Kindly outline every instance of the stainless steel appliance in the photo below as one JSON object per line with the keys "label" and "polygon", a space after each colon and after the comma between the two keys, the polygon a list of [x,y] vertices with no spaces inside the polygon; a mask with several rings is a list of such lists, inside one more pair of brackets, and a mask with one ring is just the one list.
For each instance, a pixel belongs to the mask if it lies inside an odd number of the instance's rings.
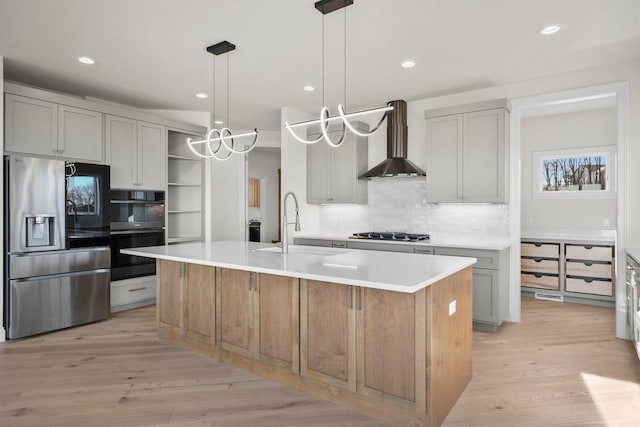
{"label": "stainless steel appliance", "polygon": [[113,281],[156,274],[154,259],[121,254],[119,250],[129,248],[165,245],[165,230],[164,221],[165,213],[164,192],[148,191],[141,191],[113,190],[111,194],[111,273]]}
{"label": "stainless steel appliance", "polygon": [[359,178],[364,179],[391,177],[413,177],[426,176],[425,172],[407,158],[408,137],[407,118],[407,105],[405,100],[395,100],[387,103],[395,108],[387,113],[387,158],[360,176]]}
{"label": "stainless steel appliance", "polygon": [[627,294],[627,324],[632,337],[632,341],[636,350],[638,356],[640,359],[640,265],[633,259],[627,256],[626,292]]}
{"label": "stainless steel appliance", "polygon": [[380,240],[403,241],[428,241],[431,237],[427,234],[421,234],[401,232],[393,232],[388,231],[384,232],[361,232],[355,233],[348,238],[355,239]]}
{"label": "stainless steel appliance", "polygon": [[[104,319],[109,314],[110,256],[109,248],[93,240],[89,242],[66,233],[66,188],[65,161],[15,156],[5,156],[5,187],[4,192],[5,226],[5,270],[4,287],[5,315],[3,319],[9,340]],[[75,215],[96,216],[95,207],[104,195],[95,190],[101,185],[109,186],[108,166],[104,168],[92,189],[87,187],[86,202],[85,211],[76,211]],[[69,164],[68,173],[84,168],[79,164]],[[107,216],[109,212],[100,212]]]}

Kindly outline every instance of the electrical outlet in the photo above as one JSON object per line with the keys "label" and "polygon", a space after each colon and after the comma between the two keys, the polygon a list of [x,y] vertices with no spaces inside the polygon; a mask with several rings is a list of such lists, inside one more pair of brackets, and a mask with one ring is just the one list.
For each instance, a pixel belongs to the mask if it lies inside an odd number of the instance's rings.
{"label": "electrical outlet", "polygon": [[609,218],[603,218],[603,225],[604,227],[608,227],[610,226],[610,222]]}
{"label": "electrical outlet", "polygon": [[449,305],[449,316],[452,316],[456,311],[456,300],[453,300]]}

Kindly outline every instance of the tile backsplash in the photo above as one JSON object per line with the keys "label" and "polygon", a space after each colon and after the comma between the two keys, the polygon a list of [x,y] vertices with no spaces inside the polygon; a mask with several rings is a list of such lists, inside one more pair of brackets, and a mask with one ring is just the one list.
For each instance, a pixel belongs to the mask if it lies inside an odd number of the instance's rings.
{"label": "tile backsplash", "polygon": [[509,231],[509,206],[502,204],[429,204],[426,200],[426,180],[414,178],[395,178],[391,179],[376,179],[369,182],[368,189],[368,205],[326,205],[320,207],[319,220],[319,231],[324,234],[349,234],[359,231],[390,231],[425,232],[430,234],[432,238],[444,237],[448,238],[489,238],[493,240],[508,239]]}

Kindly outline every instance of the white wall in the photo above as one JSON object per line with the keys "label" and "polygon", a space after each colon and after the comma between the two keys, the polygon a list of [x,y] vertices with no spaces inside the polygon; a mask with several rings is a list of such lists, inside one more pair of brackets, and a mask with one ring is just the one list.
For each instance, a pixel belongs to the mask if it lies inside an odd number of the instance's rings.
{"label": "white wall", "polygon": [[[293,138],[283,126],[286,121],[292,123],[312,119],[310,115],[290,107],[284,107],[281,111],[281,156],[281,190],[283,198],[289,190],[295,193],[299,202],[301,231],[296,233],[291,225],[289,230],[290,244],[295,234],[311,234],[319,232],[319,206],[307,204],[307,182],[306,178],[307,160],[307,146]],[[293,200],[288,200],[289,217],[293,222]]]}
{"label": "white wall", "polygon": [[[4,110],[3,112],[4,104],[4,95],[3,99],[0,103],[0,153],[4,153]],[[4,291],[0,289],[0,342],[5,341],[6,337],[5,330],[3,326],[3,314],[4,304],[3,300],[4,296]],[[0,209],[0,242],[4,242],[4,226],[3,209]],[[4,80],[3,75],[3,57],[0,55],[0,93],[3,93],[3,84]],[[4,175],[3,168],[4,162],[0,162],[0,188],[4,188],[4,184],[3,179]],[[0,277],[4,278],[3,263],[0,263]],[[0,253],[4,254],[5,249],[3,243],[0,243],[1,248]]]}
{"label": "white wall", "polygon": [[521,121],[521,223],[523,229],[539,229],[543,228],[566,229],[616,229],[616,198],[602,199],[575,198],[549,199],[533,198],[533,183],[538,179],[532,175],[537,172],[532,153],[539,151],[599,146],[615,146],[617,142],[617,125],[616,112],[614,108],[558,114],[526,118]]}
{"label": "white wall", "polygon": [[257,148],[248,153],[248,177],[260,179],[261,183],[260,193],[260,207],[249,207],[248,219],[258,218],[261,223],[261,242],[270,242],[278,239],[278,207],[280,202],[278,198],[278,170],[280,166],[281,157],[280,150],[272,148],[263,149]]}
{"label": "white wall", "polygon": [[208,160],[211,174],[210,189],[211,203],[210,207],[211,229],[211,240],[215,241],[222,240],[245,240],[245,212],[246,206],[245,155],[234,154],[227,161]]}

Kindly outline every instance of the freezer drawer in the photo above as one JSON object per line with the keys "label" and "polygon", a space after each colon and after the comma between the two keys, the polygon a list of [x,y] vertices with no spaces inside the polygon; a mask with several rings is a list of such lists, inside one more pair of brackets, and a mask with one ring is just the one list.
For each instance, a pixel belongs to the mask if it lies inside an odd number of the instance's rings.
{"label": "freezer drawer", "polygon": [[17,279],[40,276],[109,268],[110,266],[111,253],[109,247],[100,247],[96,248],[85,248],[69,250],[48,252],[20,254],[14,254],[10,255],[10,279]]}
{"label": "freezer drawer", "polygon": [[108,317],[109,309],[109,299],[110,273],[108,268],[84,272],[9,281],[10,300],[9,327],[8,331],[10,339],[14,339],[104,319]]}

